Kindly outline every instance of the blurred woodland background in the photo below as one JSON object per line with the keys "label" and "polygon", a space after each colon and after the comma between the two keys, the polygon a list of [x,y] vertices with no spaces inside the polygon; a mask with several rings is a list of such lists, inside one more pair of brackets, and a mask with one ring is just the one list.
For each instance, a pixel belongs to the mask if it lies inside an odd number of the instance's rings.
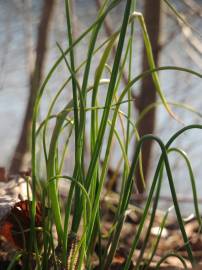
{"label": "blurred woodland background", "polygon": [[[39,87],[52,64],[61,54],[56,45],[56,41],[65,49],[68,43],[66,39],[67,35],[64,6],[64,0],[0,0],[0,118],[1,122],[0,137],[0,166],[7,168],[10,173],[17,173],[21,170],[27,170],[30,166],[30,133],[33,104]],[[163,0],[145,0],[137,2],[137,10],[144,14],[153,49],[154,56],[157,66],[170,65],[185,67],[198,71],[202,71],[202,36],[198,33],[202,28],[202,0],[176,0],[170,1],[180,14],[189,24],[183,24],[165,4]],[[168,101],[190,106],[199,113],[194,113],[171,104],[172,109],[184,124],[201,123],[202,111],[202,83],[199,79],[181,72],[168,71],[160,73],[161,82]],[[138,127],[141,136],[150,132],[160,136],[165,143],[174,132],[183,127],[183,125],[170,117],[162,106],[156,106],[148,113]],[[202,149],[202,136],[199,131],[193,131],[183,136],[177,143],[178,147],[182,148],[190,157],[197,182],[198,192],[202,203],[202,184],[201,180],[202,168],[202,161],[201,157]],[[94,21],[102,0],[72,0],[73,27],[75,39]],[[158,101],[151,79],[147,78],[133,88],[134,108],[134,120],[149,105]],[[184,170],[183,160],[179,159],[177,154],[172,154],[170,158],[177,191],[181,194],[186,194],[182,199],[184,209],[188,209],[191,198],[188,172]],[[148,68],[141,32],[137,24],[135,32],[135,40],[134,45],[136,64],[133,68],[133,73],[137,75]],[[143,153],[143,167],[145,176],[148,180],[148,184],[160,152],[157,145],[144,144]],[[48,85],[47,95],[40,112],[42,118],[55,91],[68,75],[64,64],[55,74]],[[121,3],[106,19],[100,40],[104,40],[109,35],[118,27],[122,13],[123,4]],[[109,174],[117,169],[116,144],[111,155]],[[77,65],[85,57],[86,40],[77,50]],[[169,192],[167,182],[165,181],[162,194],[163,203],[169,204]],[[71,99],[71,89],[67,89],[60,99],[59,106]],[[71,170],[73,161],[71,157],[66,162],[66,169]],[[138,190],[142,191],[139,175],[137,171]],[[127,81],[127,69],[123,77],[123,86]],[[91,68],[96,69],[96,57]],[[196,31],[189,28],[190,23]],[[71,151],[75,151],[73,145]],[[85,155],[88,155],[88,148]]]}

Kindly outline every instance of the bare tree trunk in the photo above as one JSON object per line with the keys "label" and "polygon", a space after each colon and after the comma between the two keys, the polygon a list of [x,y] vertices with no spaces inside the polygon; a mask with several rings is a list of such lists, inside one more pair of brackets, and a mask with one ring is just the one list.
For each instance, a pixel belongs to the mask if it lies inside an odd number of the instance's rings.
{"label": "bare tree trunk", "polygon": [[[161,20],[160,15],[161,11],[160,8],[160,4],[161,0],[145,0],[144,12],[144,16],[145,20],[153,51],[154,60],[156,65],[158,66],[158,62],[160,50],[160,45],[159,41],[160,33],[160,24]],[[152,80],[151,76],[145,77],[142,81],[141,90],[140,94],[138,98],[138,107],[139,115],[147,106],[156,101],[156,94],[155,87]],[[155,108],[145,115],[145,116],[139,124],[138,129],[140,137],[146,134],[153,133],[155,126]],[[143,160],[143,171],[146,180],[148,175],[151,156],[152,142],[148,141],[143,144],[142,152]],[[136,175],[137,187],[139,192],[142,193],[144,192],[144,188],[140,174],[140,170],[137,170]],[[144,71],[149,69],[145,45],[143,50],[142,69]]]}
{"label": "bare tree trunk", "polygon": [[30,93],[23,124],[19,140],[17,145],[15,151],[13,158],[10,165],[9,172],[12,173],[18,173],[21,168],[23,164],[25,155],[29,150],[29,142],[31,127],[32,117],[33,111],[33,107],[39,87],[41,82],[43,69],[45,60],[46,49],[48,34],[48,30],[51,17],[53,10],[55,0],[44,0],[41,18],[39,24],[37,41],[36,54],[36,58],[35,63],[34,70],[30,77]]}

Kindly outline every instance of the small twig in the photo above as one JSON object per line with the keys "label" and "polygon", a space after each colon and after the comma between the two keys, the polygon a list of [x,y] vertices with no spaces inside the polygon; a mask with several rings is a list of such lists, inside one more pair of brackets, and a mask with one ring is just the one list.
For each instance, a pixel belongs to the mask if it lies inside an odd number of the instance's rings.
{"label": "small twig", "polygon": [[202,17],[202,11],[201,7],[196,1],[192,0],[183,0],[183,3],[188,7],[191,12],[189,12],[193,15],[197,15],[201,17]]}

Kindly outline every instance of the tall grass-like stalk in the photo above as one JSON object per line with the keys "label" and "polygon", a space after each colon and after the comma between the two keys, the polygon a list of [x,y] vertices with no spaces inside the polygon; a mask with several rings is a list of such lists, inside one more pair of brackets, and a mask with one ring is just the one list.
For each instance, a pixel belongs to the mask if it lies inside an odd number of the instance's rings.
{"label": "tall grass-like stalk", "polygon": [[[176,194],[174,181],[168,158],[168,154],[173,151],[178,152],[185,161],[189,173],[193,194],[196,215],[201,228],[201,220],[198,206],[194,175],[188,158],[184,152],[171,146],[175,139],[189,129],[202,129],[201,125],[192,125],[184,128],[172,136],[166,145],[157,136],[149,135],[139,138],[137,130],[138,124],[149,110],[161,103],[169,114],[177,118],[173,113],[161,87],[158,72],[173,70],[177,72],[185,72],[202,79],[202,74],[187,68],[170,66],[156,68],[153,58],[152,51],[144,19],[141,13],[136,12],[136,1],[105,0],[93,24],[75,40],[72,34],[72,25],[70,1],[65,0],[68,49],[64,50],[57,44],[61,55],[53,65],[40,89],[35,103],[32,126],[32,191],[30,241],[29,252],[35,251],[37,259],[37,269],[49,270],[49,261],[55,269],[81,269],[85,263],[87,269],[92,269],[92,260],[95,246],[97,242],[100,250],[99,257],[99,269],[106,270],[110,268],[118,246],[123,224],[127,213],[133,188],[135,183],[134,174],[138,161],[141,167],[141,146],[147,140],[152,140],[159,144],[162,153],[160,157],[141,219],[123,270],[129,269],[133,254],[136,249],[148,212],[151,212],[149,226],[138,262],[137,267],[141,262],[148,238],[154,221],[163,180],[162,176],[163,169],[165,169],[168,179],[176,215],[190,261],[194,266],[194,257],[186,233]],[[108,238],[108,242],[104,252],[102,252],[102,236],[101,227],[102,217],[100,212],[101,204],[101,198],[104,188],[110,156],[114,139],[118,142],[120,157],[124,170],[120,185],[119,203],[116,209],[115,216]],[[131,88],[146,76],[152,76],[160,101],[147,108],[138,119],[132,119]],[[51,102],[46,116],[37,128],[39,109],[48,83],[63,60],[67,68],[67,79],[59,86]],[[133,47],[135,28],[137,22],[139,22],[142,32],[150,69],[134,77],[133,70],[135,55]],[[124,7],[123,17],[119,27],[110,37],[100,44],[99,38],[105,17],[121,2]],[[35,239],[35,216],[38,184],[40,184],[42,192],[40,199],[48,213],[43,228],[43,245],[38,248]],[[36,148],[40,140],[41,131],[44,157],[44,165],[46,172],[46,181],[40,183],[37,168]],[[68,157],[68,145],[73,136],[75,150],[74,157],[74,167],[71,175],[66,175],[64,167],[66,160],[66,152]],[[72,99],[57,113],[53,112],[55,105],[66,87],[70,87],[72,91]],[[89,41],[85,56],[85,60],[77,66],[76,47],[85,39]],[[59,184],[62,179],[70,182],[69,188],[62,205]],[[128,84],[123,88],[121,82],[123,70],[128,64]],[[71,252],[71,258],[69,258],[69,235],[75,236],[77,244]],[[86,139],[86,132],[89,136],[90,162],[86,165],[85,149],[88,143]],[[131,141],[133,137],[138,139],[132,160],[130,154]],[[94,71],[92,67],[94,57],[98,52],[102,53]],[[112,54],[112,50],[117,41],[116,53],[111,65],[109,59]],[[61,139],[66,135],[62,151],[60,145]],[[123,135],[119,134],[118,129],[119,122],[121,124]],[[128,105],[124,113],[120,109],[123,104]],[[153,206],[150,206],[155,190],[156,194]],[[87,125],[87,114],[90,114],[90,123]],[[56,239],[54,239],[53,232],[54,226],[56,230]],[[167,213],[161,226],[162,231],[167,215]],[[104,155],[102,167],[99,163]],[[194,110],[185,105],[184,109]],[[158,247],[158,240],[153,250]],[[151,258],[155,255],[151,251]],[[90,77],[94,77],[91,83]],[[102,147],[105,142],[106,147]]]}

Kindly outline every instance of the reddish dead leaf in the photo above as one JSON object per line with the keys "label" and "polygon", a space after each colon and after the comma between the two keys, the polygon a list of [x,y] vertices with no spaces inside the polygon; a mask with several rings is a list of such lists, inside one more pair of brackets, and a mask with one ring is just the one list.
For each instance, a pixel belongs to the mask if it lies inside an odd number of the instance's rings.
{"label": "reddish dead leaf", "polygon": [[0,181],[6,181],[6,171],[5,167],[0,167]]}
{"label": "reddish dead leaf", "polygon": [[125,262],[125,258],[123,256],[119,255],[115,256],[113,259],[113,263],[118,264],[123,264]]}
{"label": "reddish dead leaf", "polygon": [[[30,202],[27,200],[23,201],[21,201],[16,203],[11,209],[7,215],[2,219],[0,227],[0,235],[4,236],[7,240],[8,241],[16,247],[21,249],[26,247],[26,243],[28,243],[29,239],[29,234],[31,221],[30,216],[29,206]],[[36,207],[35,226],[39,228],[42,224],[42,207],[41,203],[38,202]]]}

